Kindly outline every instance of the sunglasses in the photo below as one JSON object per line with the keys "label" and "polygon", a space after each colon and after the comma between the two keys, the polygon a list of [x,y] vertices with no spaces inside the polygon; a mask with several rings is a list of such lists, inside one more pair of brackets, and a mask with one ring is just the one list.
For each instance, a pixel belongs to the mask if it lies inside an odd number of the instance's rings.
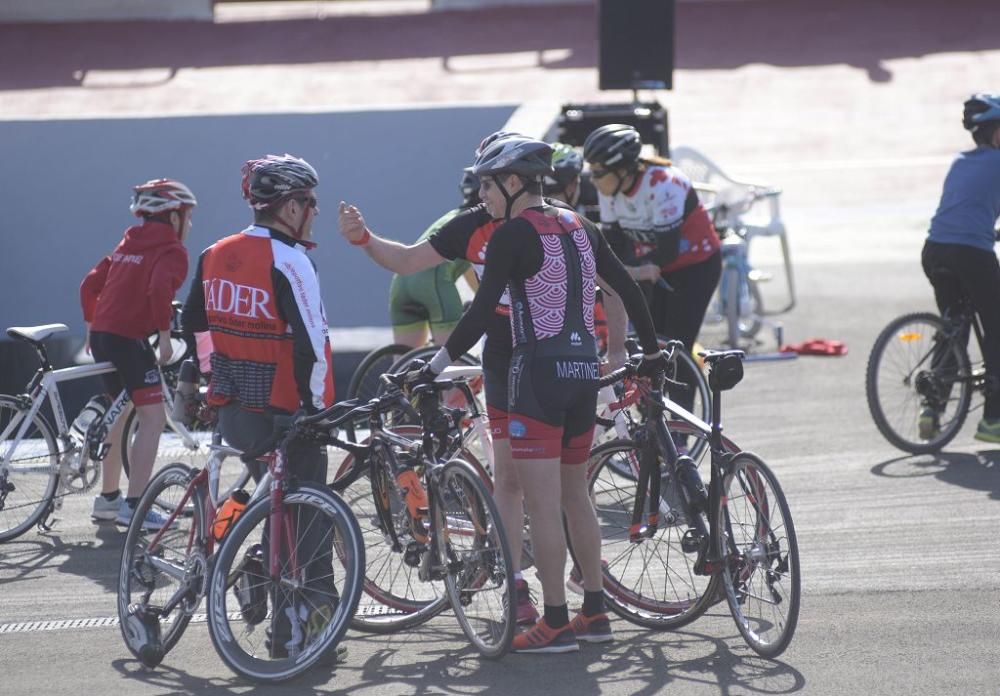
{"label": "sunglasses", "polygon": [[612,173],[615,170],[607,169],[600,169],[591,167],[591,180],[597,180],[603,178]]}
{"label": "sunglasses", "polygon": [[308,208],[316,208],[318,204],[316,197],[312,196],[305,196],[303,197],[295,197],[292,199],[296,201],[300,204]]}

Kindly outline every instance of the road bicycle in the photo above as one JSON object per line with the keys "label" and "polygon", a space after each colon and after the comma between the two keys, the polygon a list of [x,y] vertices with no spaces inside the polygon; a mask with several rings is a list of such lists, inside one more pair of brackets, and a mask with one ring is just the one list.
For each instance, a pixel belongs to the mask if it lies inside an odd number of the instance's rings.
{"label": "road bicycle", "polygon": [[[221,660],[235,673],[258,683],[275,683],[296,677],[331,655],[347,629],[362,592],[364,553],[360,527],[344,500],[324,486],[294,480],[288,473],[287,447],[295,438],[311,438],[315,417],[297,419],[285,433],[278,429],[272,441],[280,443],[272,454],[261,457],[269,466],[243,510],[226,510],[218,488],[219,463],[229,456],[256,462],[257,456],[215,444],[203,470],[173,462],[158,472],[144,492],[126,536],[119,573],[117,605],[122,635],[130,651],[147,667],[155,667],[176,644],[206,596],[209,633]],[[147,532],[140,521],[152,509],[167,517],[162,530]]]}
{"label": "road bicycle", "polygon": [[[324,442],[349,452],[330,486],[344,495],[361,522],[367,557],[364,600],[352,624],[361,630],[382,633],[414,627],[451,606],[466,636],[482,655],[493,658],[506,654],[514,634],[516,602],[510,551],[488,484],[489,476],[476,459],[463,450],[461,424],[467,415],[464,409],[443,406],[444,395],[462,386],[456,380],[446,379],[403,392],[404,374],[384,376],[388,389],[364,405],[354,407],[348,417],[366,419],[368,436],[363,444],[351,443],[331,435]],[[410,409],[415,401],[419,426],[386,424],[400,411]],[[436,582],[444,580],[445,593],[440,592]]]}
{"label": "road bicycle", "polygon": [[[771,276],[751,266],[749,255],[750,243],[754,236],[755,228],[746,224],[740,216],[757,202],[763,200],[776,201],[781,192],[779,189],[748,187],[742,197],[735,201],[721,200],[709,209],[721,240],[722,269],[718,289],[706,313],[705,322],[709,324],[724,323],[726,335],[725,344],[732,348],[739,348],[745,343],[753,341],[764,326],[769,324],[760,285]],[[699,192],[704,192],[704,187],[698,186]]]}
{"label": "road bicycle", "polygon": [[[787,648],[797,625],[801,591],[797,539],[787,501],[774,473],[758,456],[740,449],[721,434],[721,392],[735,387],[742,377],[742,351],[702,352],[708,366],[712,416],[708,425],[664,397],[660,385],[633,390],[629,398],[638,400],[642,421],[632,431],[632,439],[615,439],[595,447],[587,464],[589,484],[601,528],[604,595],[609,608],[627,620],[654,629],[674,629],[692,622],[724,596],[741,635],[757,654],[774,658]],[[707,442],[708,466],[678,451],[673,433],[682,432]],[[606,386],[636,375],[638,360],[600,380]],[[706,491],[698,464],[709,470],[710,481]]]}
{"label": "road bicycle", "polygon": [[[870,353],[866,371],[866,393],[869,409],[879,432],[894,446],[913,455],[939,451],[959,433],[970,412],[982,408],[987,383],[982,355],[983,331],[978,315],[965,300],[954,316],[920,313],[905,314],[891,321],[879,334]],[[973,360],[968,349],[970,336],[974,334],[980,353]]]}
{"label": "road bicycle", "polygon": [[[50,530],[52,516],[61,508],[64,496],[91,490],[99,479],[101,462],[109,450],[105,440],[113,424],[129,405],[131,399],[124,390],[105,407],[106,400],[92,400],[84,409],[89,421],[79,433],[69,424],[58,387],[59,383],[91,377],[114,371],[113,364],[106,362],[57,369],[51,364],[44,343],[48,338],[69,332],[65,324],[49,324],[39,326],[7,328],[8,336],[31,345],[39,357],[39,367],[20,395],[0,395],[0,542],[15,539],[37,524],[40,530]],[[204,435],[197,436],[169,415],[169,401],[165,401],[168,425],[187,449],[197,451],[204,443]],[[47,402],[52,415],[42,410]],[[241,485],[238,477],[230,484]]]}

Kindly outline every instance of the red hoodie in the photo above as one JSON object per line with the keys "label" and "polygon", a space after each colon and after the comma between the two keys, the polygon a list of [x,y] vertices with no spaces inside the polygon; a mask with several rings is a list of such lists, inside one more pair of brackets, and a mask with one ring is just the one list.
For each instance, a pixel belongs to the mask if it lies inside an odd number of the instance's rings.
{"label": "red hoodie", "polygon": [[91,330],[111,333],[130,338],[144,338],[154,332],[170,329],[172,313],[171,302],[187,275],[188,265],[187,251],[171,226],[160,222],[148,221],[140,225],[127,229],[122,240],[111,255],[102,259],[86,276],[80,286],[80,296],[85,321],[91,322]]}

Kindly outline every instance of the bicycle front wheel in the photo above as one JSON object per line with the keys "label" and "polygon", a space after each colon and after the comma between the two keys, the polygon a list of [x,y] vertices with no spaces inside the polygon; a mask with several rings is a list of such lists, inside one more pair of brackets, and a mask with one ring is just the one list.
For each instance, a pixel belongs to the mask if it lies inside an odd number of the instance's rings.
{"label": "bicycle front wheel", "polygon": [[[11,396],[0,396],[0,457],[6,457],[0,464],[0,543],[12,540],[25,533],[43,517],[53,503],[59,482],[59,450],[55,436],[47,421],[38,412],[25,424],[29,411]],[[18,443],[19,431],[27,425]]]}
{"label": "bicycle front wheel", "polygon": [[[181,506],[193,476],[193,469],[181,463],[171,463],[162,469],[148,484],[136,508],[125,539],[119,570],[117,605],[120,629],[128,649],[146,665],[152,667],[176,644],[196,611],[207,588],[208,558],[202,540],[205,529],[204,511],[198,490]],[[143,630],[137,623],[139,614],[158,617],[161,649],[154,655],[149,653],[149,644],[135,639],[149,638],[135,633]],[[167,519],[163,529],[159,532],[143,530],[143,521],[151,514]]]}
{"label": "bicycle front wheel", "polygon": [[758,456],[742,451],[733,457],[723,482],[724,489],[716,515],[716,526],[719,531],[719,555],[723,562],[722,578],[727,601],[738,629],[749,646],[762,657],[772,658],[780,655],[790,643],[797,625],[800,603],[800,567],[796,536],[787,501],[774,474]]}
{"label": "bicycle front wheel", "polygon": [[440,475],[439,484],[433,491],[433,531],[440,556],[440,562],[446,572],[445,583],[450,601],[463,632],[484,657],[495,658],[502,656],[509,650],[516,628],[516,595],[511,556],[505,533],[492,497],[482,480],[469,463],[457,458],[446,463]]}
{"label": "bicycle front wheel", "polygon": [[891,444],[904,451],[915,454],[939,451],[958,434],[968,415],[972,390],[972,373],[966,349],[952,335],[954,329],[938,316],[930,313],[915,313],[899,317],[886,326],[876,340],[869,357],[866,373],[866,393],[870,412],[879,431]]}
{"label": "bicycle front wheel", "polygon": [[[335,647],[345,634],[363,588],[364,549],[358,524],[345,502],[329,489],[304,483],[284,494],[281,532],[275,539],[270,536],[271,499],[263,497],[250,505],[229,531],[217,553],[209,584],[208,615],[210,637],[223,662],[237,674],[258,683],[276,683],[301,675],[322,660],[335,659]],[[270,571],[271,545],[275,543],[276,573]]]}
{"label": "bicycle front wheel", "polygon": [[[697,557],[697,542],[693,546],[678,496],[672,496],[670,481],[664,480],[661,490],[661,523],[654,536],[632,544],[629,536],[637,484],[640,449],[633,440],[613,440],[594,448],[587,465],[590,490],[600,528],[604,591],[607,606],[618,615],[640,626],[661,630],[681,627],[701,616],[712,603],[716,595],[718,582],[714,576],[695,574],[694,567]],[[704,438],[692,429],[682,428],[683,435]]]}
{"label": "bicycle front wheel", "polygon": [[[367,354],[355,370],[349,383],[345,399],[349,400],[357,398],[361,403],[365,403],[379,393],[381,375],[390,371],[391,366],[401,357],[413,349],[405,344],[389,344],[376,349]],[[355,424],[349,422],[345,427],[345,433],[351,442],[356,442]]]}

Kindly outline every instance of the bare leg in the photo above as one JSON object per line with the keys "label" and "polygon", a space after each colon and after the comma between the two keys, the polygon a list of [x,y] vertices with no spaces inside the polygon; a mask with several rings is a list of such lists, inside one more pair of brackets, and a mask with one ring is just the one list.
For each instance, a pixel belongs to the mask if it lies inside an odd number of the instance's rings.
{"label": "bare leg", "polygon": [[404,329],[393,328],[394,343],[406,345],[414,348],[426,345],[428,334],[426,326],[418,328]]}
{"label": "bare leg", "polygon": [[562,499],[562,507],[567,520],[567,526],[574,550],[574,554],[583,574],[585,591],[601,591],[603,586],[600,552],[600,528],[591,498],[587,488],[587,464],[561,465]]}
{"label": "bare leg", "polygon": [[162,402],[141,406],[136,406],[139,422],[138,431],[132,446],[131,456],[130,460],[131,464],[127,497],[132,498],[140,497],[150,479],[158,448],[160,437],[166,424],[166,412]]}
{"label": "bare leg", "polygon": [[512,457],[510,439],[494,439],[493,443],[494,459],[494,498],[508,541],[512,558],[512,568],[515,573],[521,571],[521,550],[523,545],[524,497],[517,471]]}
{"label": "bare leg", "polygon": [[544,604],[548,606],[558,606],[566,604],[564,583],[567,552],[566,540],[563,527],[561,506],[556,501],[562,500],[560,460],[550,459],[515,460],[515,462],[524,493],[524,499],[531,522],[530,531],[538,574],[542,584]]}
{"label": "bare leg", "polygon": [[122,412],[112,426],[105,442],[108,446],[108,452],[102,463],[102,493],[109,494],[117,492],[120,487],[120,479],[123,463],[121,447],[125,424],[133,407],[130,403]]}

